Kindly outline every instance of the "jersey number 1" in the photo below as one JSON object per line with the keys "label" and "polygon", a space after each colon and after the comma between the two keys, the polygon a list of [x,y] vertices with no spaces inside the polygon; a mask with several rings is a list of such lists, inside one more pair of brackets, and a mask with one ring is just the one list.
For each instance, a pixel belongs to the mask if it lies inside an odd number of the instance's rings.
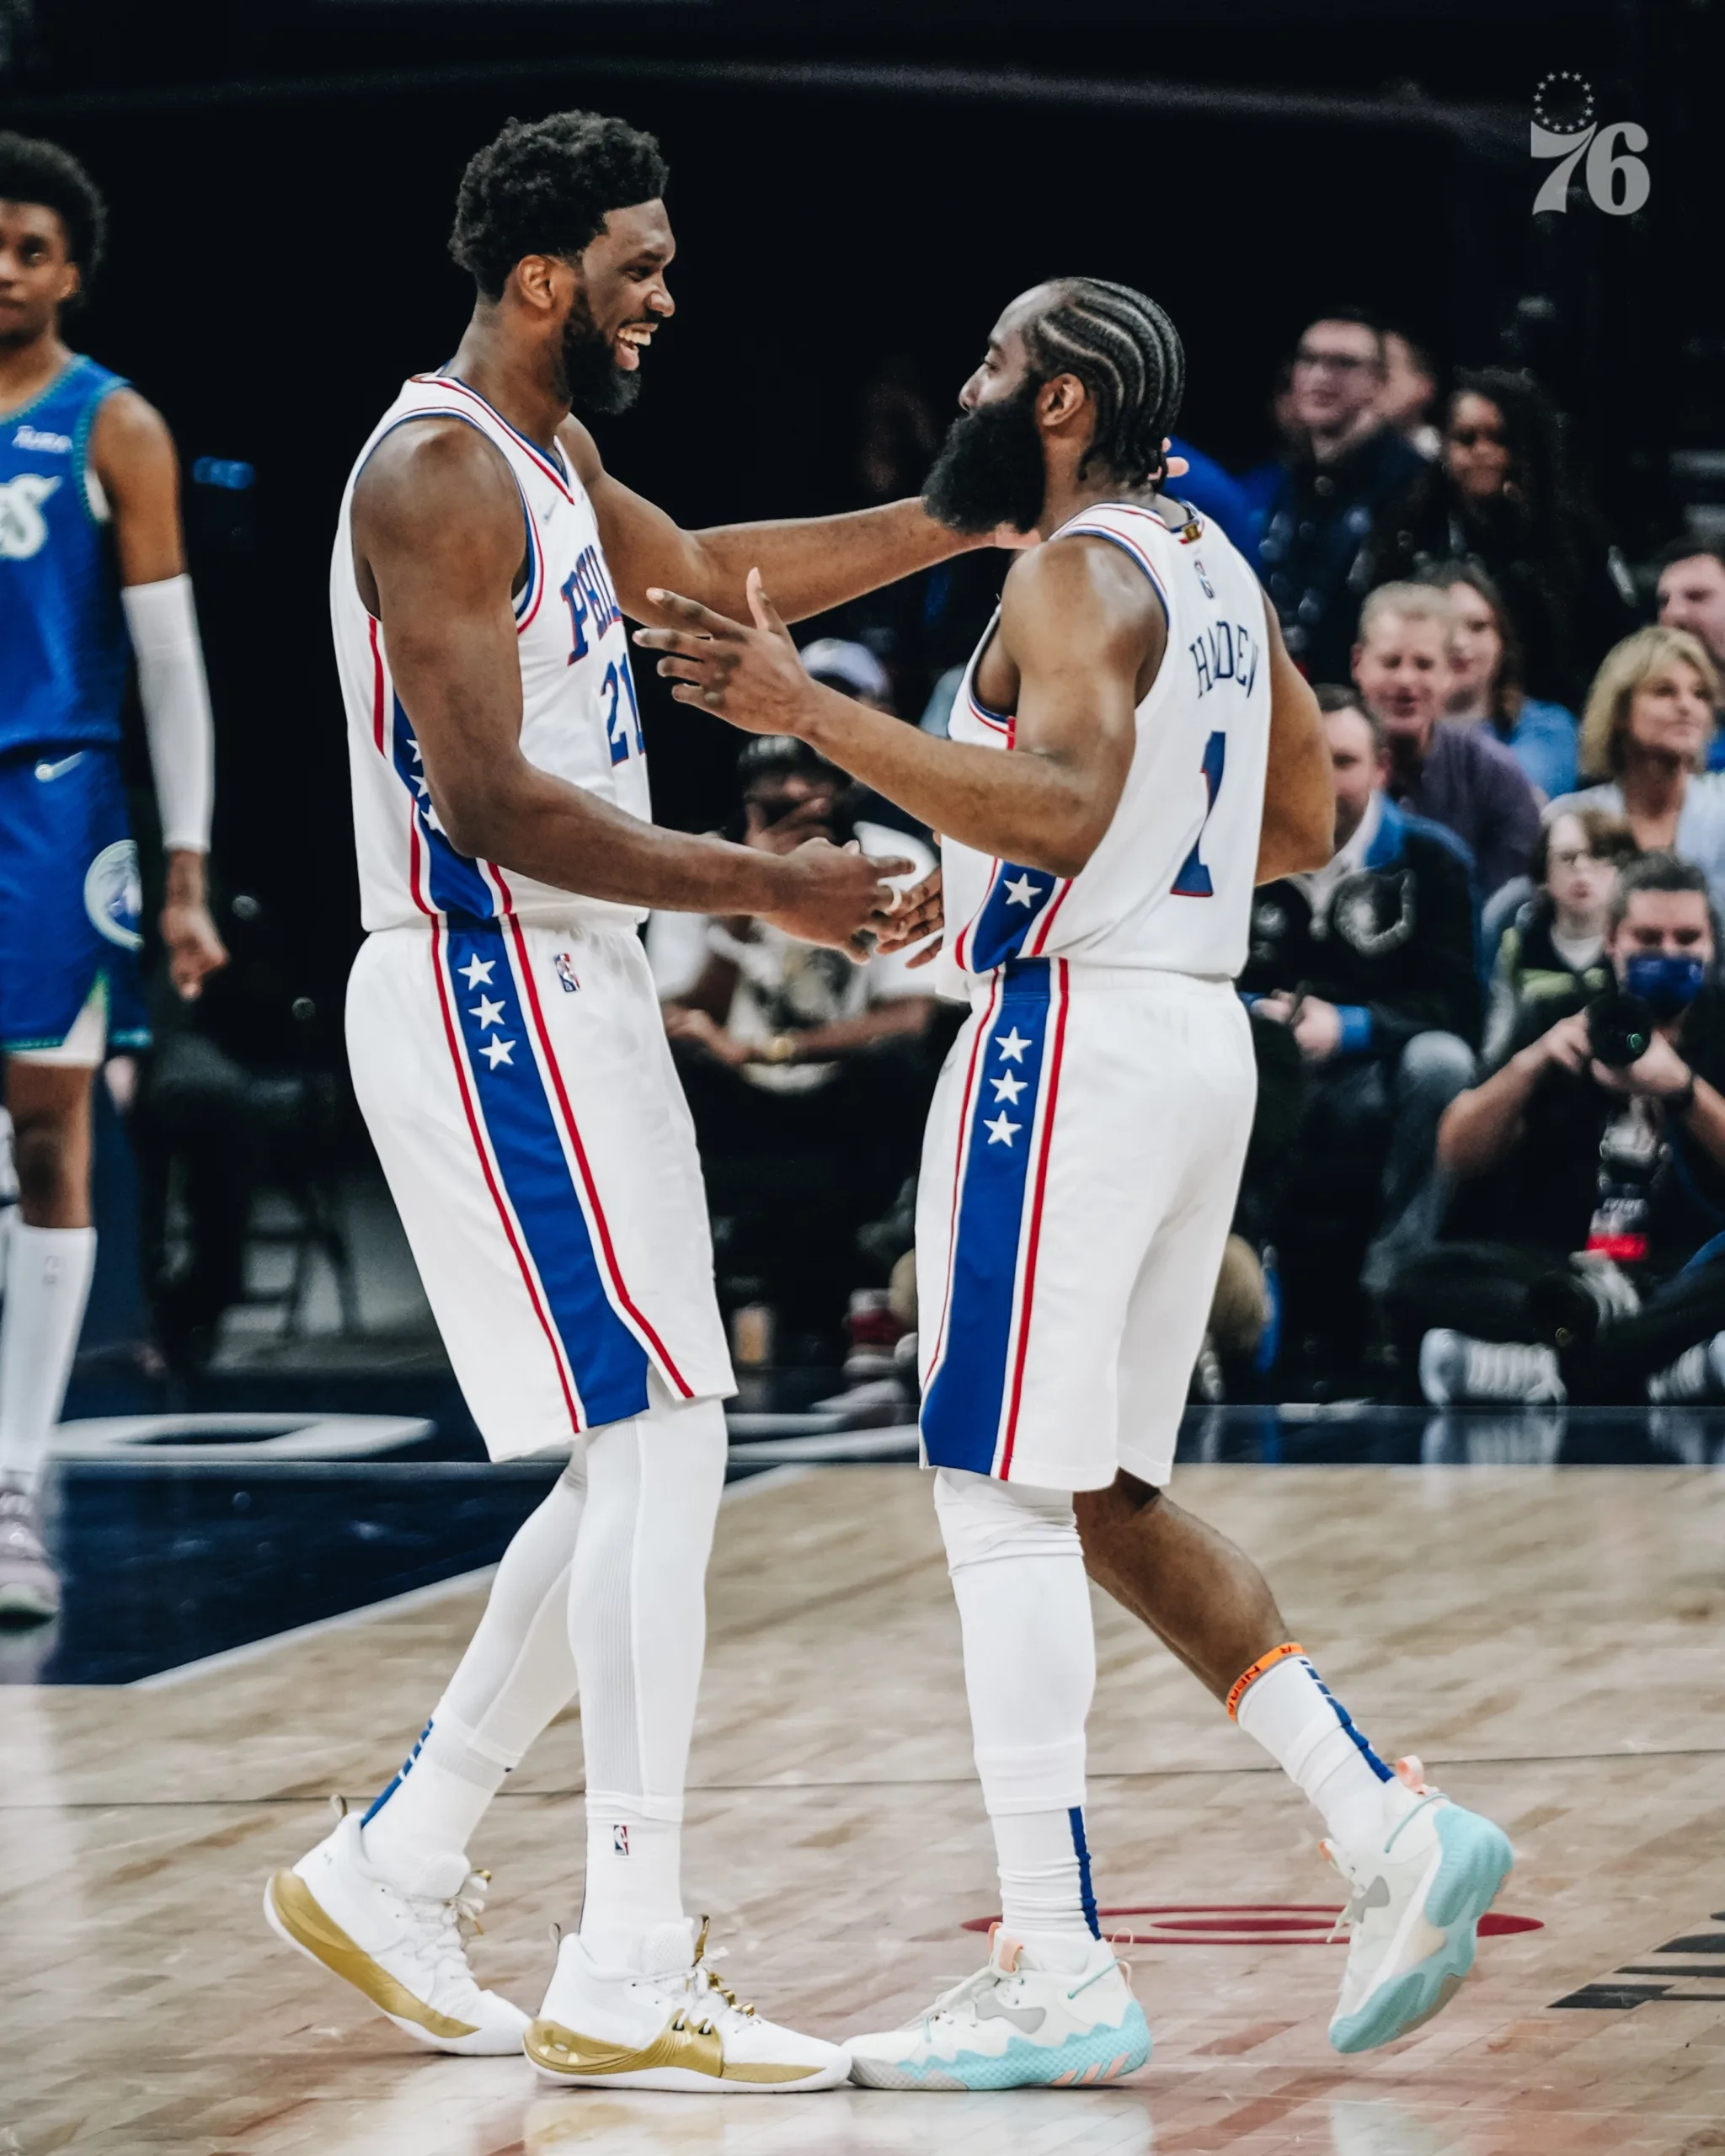
{"label": "jersey number 1", "polygon": [[1215,894],[1212,878],[1200,855],[1204,830],[1214,810],[1223,778],[1226,755],[1226,734],[1219,729],[1210,734],[1204,753],[1202,767],[1207,789],[1207,805],[1199,833],[1172,886],[1173,895],[1210,897]]}

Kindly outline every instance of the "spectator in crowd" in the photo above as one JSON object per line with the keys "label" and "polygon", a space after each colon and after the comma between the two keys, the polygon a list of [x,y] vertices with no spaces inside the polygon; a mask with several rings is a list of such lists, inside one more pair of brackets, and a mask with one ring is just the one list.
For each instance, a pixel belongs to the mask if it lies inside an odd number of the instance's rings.
{"label": "spectator in crowd", "polygon": [[1450,685],[1444,712],[1446,722],[1476,723],[1509,750],[1541,799],[1548,801],[1574,789],[1578,770],[1578,726],[1573,712],[1562,706],[1529,696],[1521,687],[1519,642],[1500,594],[1487,573],[1472,562],[1436,563],[1419,571],[1413,580],[1445,591],[1451,609]]}
{"label": "spectator in crowd", "polygon": [[[1725,681],[1725,542],[1703,542],[1685,538],[1673,542],[1660,555],[1657,590],[1658,622],[1661,626],[1684,630],[1695,636],[1708,653],[1717,673]],[[1725,727],[1715,732],[1708,764],[1712,770],[1725,768]]]}
{"label": "spectator in crowd", "polygon": [[1597,808],[1552,817],[1541,825],[1530,867],[1536,889],[1505,931],[1497,952],[1486,1025],[1485,1056],[1488,1064],[1500,1060],[1512,1037],[1525,1037],[1605,991],[1612,978],[1605,949],[1608,915],[1620,871],[1638,851],[1628,823]]}
{"label": "spectator in crowd", "polygon": [[1501,593],[1519,632],[1527,692],[1574,708],[1604,649],[1633,624],[1636,592],[1627,570],[1567,465],[1557,415],[1528,376],[1499,368],[1461,375],[1447,408],[1441,462],[1421,470],[1415,483],[1385,515],[1375,578],[1397,581],[1431,563],[1466,558],[1483,566]]}
{"label": "spectator in crowd", "polygon": [[[914,1166],[934,1072],[926,1047],[937,1003],[905,953],[857,965],[841,953],[799,942],[766,921],[661,912],[649,922],[648,951],[697,1133],[714,1213],[729,1231],[718,1238],[721,1277],[748,1276],[790,1331],[823,1335],[830,1345],[859,1269],[855,1239],[859,1226],[887,1209]],[[746,742],[740,758],[741,818],[726,835],[769,852],[785,853],[811,837],[858,841],[869,854],[915,858],[919,876],[934,866],[932,851],[901,830],[856,819],[848,778],[794,738],[761,736]]]}
{"label": "spectator in crowd", "polygon": [[1247,506],[1253,559],[1274,500],[1283,483],[1286,468],[1303,450],[1306,435],[1294,418],[1293,360],[1290,355],[1279,364],[1268,409],[1279,446],[1278,454],[1251,467],[1236,478],[1236,484]]}
{"label": "spectator in crowd", "polygon": [[1705,770],[1719,696],[1719,677],[1705,648],[1695,637],[1680,629],[1652,625],[1624,639],[1607,655],[1589,694],[1582,726],[1580,755],[1583,772],[1599,782],[1553,802],[1548,815],[1593,807],[1626,819],[1643,851],[1672,850],[1705,872],[1716,908],[1725,907],[1725,776]]}
{"label": "spectator in crowd", "polygon": [[1442,452],[1443,437],[1431,419],[1439,384],[1429,355],[1403,332],[1387,328],[1384,333],[1385,377],[1379,401],[1380,414],[1386,424],[1396,430],[1428,464],[1436,460]]}
{"label": "spectator in crowd", "polygon": [[1439,723],[1450,682],[1453,613],[1446,593],[1428,584],[1382,585],[1370,594],[1361,613],[1359,640],[1353,654],[1353,676],[1365,708],[1382,728],[1390,755],[1386,789],[1397,803],[1451,832],[1468,851],[1480,899],[1487,899],[1512,879],[1526,874],[1539,823],[1538,809],[1526,777],[1511,752],[1487,729]]}
{"label": "spectator in crowd", "polygon": [[1293,362],[1290,414],[1300,438],[1272,501],[1259,549],[1260,570],[1277,610],[1289,651],[1311,680],[1340,679],[1355,634],[1360,599],[1377,578],[1376,552],[1380,517],[1424,469],[1418,454],[1380,414],[1386,368],[1382,334],[1375,323],[1355,311],[1338,311],[1312,322],[1302,336]]}
{"label": "spectator in crowd", "polygon": [[1387,1302],[1429,1401],[1595,1402],[1725,1398],[1725,1265],[1708,1251],[1725,1219],[1725,996],[1717,982],[1715,929],[1705,877],[1671,853],[1656,853],[1633,862],[1621,873],[1607,947],[1624,996],[1561,1017],[1530,1004],[1525,1027],[1488,1078],[1454,1101],[1439,1129],[1439,1158],[1461,1184],[1446,1230],[1461,1237],[1416,1257],[1396,1278]]}
{"label": "spectator in crowd", "polygon": [[[1320,688],[1336,793],[1338,851],[1325,868],[1267,884],[1256,896],[1249,958],[1240,986],[1257,1027],[1284,1027],[1300,1049],[1298,1137],[1283,1153],[1300,1165],[1281,1212],[1333,1204],[1338,1177],[1356,1180],[1361,1159],[1382,1159],[1372,1198],[1364,1284],[1375,1292],[1433,1232],[1439,1199],[1433,1177],[1434,1136],[1442,1112],[1471,1079],[1481,1016],[1472,908],[1466,860],[1449,833],[1401,809],[1386,791],[1390,766],[1382,728],[1350,691]],[[1258,1111],[1290,1126],[1286,1102],[1267,1090]],[[1288,1059],[1260,1057],[1261,1070],[1289,1072]]]}

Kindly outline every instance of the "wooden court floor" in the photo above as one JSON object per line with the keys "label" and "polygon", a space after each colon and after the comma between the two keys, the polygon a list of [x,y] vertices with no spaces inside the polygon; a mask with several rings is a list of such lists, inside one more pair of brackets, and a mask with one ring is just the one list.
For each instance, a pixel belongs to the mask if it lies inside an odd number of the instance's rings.
{"label": "wooden court floor", "polygon": [[[1343,2061],[1324,2041],[1343,1950],[1322,1945],[1158,1944],[1127,1950],[1157,2047],[1148,2069],[1114,2090],[928,2097],[848,2090],[808,2099],[700,2098],[540,2091],[523,2063],[439,2058],[416,2050],[336,1982],[273,1944],[257,1912],[262,1879],[322,1833],[326,1792],[368,1795],[393,1771],[474,1620],[479,1591],[469,1586],[149,1688],[0,1692],[0,2152],[209,2156],[919,2156],[1009,2149],[1033,2156],[1303,2151],[1316,2156],[1547,2156],[1725,2149],[1725,1476],[1685,1470],[1215,1468],[1183,1473],[1179,1494],[1252,1549],[1276,1582],[1293,1626],[1380,1748],[1419,1750],[1448,1790],[1501,1821],[1520,1855],[1501,1906],[1544,1927],[1482,1941],[1477,1972],[1445,2015],[1391,2052]],[[990,1847],[968,1754],[957,1633],[924,1480],[903,1467],[790,1470],[725,1508],[711,1588],[712,1641],[689,1795],[689,1904],[712,1912],[727,1977],[770,2011],[826,2034],[900,2019],[980,1958],[962,1922],[991,1911]],[[1092,1728],[1091,1830],[1105,1904],[1322,1904],[1337,1900],[1306,1807],[1191,1680],[1114,1607],[1099,1599],[1101,1678]],[[549,1922],[576,1912],[581,1844],[579,1725],[573,1714],[554,1727],[495,1807],[473,1854],[496,1874],[478,1968],[531,2009],[550,1969]]]}

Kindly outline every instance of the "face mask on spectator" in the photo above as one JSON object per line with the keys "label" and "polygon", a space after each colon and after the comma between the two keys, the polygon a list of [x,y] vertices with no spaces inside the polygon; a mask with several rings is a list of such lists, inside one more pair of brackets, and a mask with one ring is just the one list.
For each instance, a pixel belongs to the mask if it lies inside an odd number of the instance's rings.
{"label": "face mask on spectator", "polygon": [[1660,1021],[1674,1017],[1695,1001],[1704,983],[1706,963],[1695,955],[1668,953],[1639,953],[1629,958],[1624,970],[1625,991],[1644,1001]]}

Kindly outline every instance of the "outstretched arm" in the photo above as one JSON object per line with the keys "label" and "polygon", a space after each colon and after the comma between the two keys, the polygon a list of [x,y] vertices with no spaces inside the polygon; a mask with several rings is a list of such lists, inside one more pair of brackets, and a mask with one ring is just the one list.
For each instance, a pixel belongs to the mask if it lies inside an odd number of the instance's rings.
{"label": "outstretched arm", "polygon": [[433,809],[451,845],[567,890],[604,899],[671,910],[759,914],[805,940],[851,947],[857,932],[889,912],[896,900],[878,874],[908,869],[910,862],[875,864],[814,840],[784,857],[656,828],[539,769],[521,754],[521,686],[510,595],[522,549],[520,494],[499,453],[473,429],[457,421],[429,420],[400,426],[373,453],[355,489],[352,526],[360,590],[381,621],[391,672],[415,731]]}
{"label": "outstretched arm", "polygon": [[1263,816],[1254,882],[1259,884],[1326,865],[1334,852],[1334,798],[1328,751],[1316,696],[1286,652],[1277,615],[1266,594],[1263,602],[1271,662],[1271,712]]}
{"label": "outstretched arm", "polygon": [[606,473],[590,433],[572,418],[558,435],[594,504],[608,567],[624,611],[638,621],[670,621],[649,597],[649,588],[665,587],[730,616],[746,615],[745,579],[758,564],[786,619],[800,620],[992,540],[960,535],[936,522],[917,500],[909,499],[847,515],[717,527],[697,532],[683,531],[667,514]]}
{"label": "outstretched arm", "polygon": [[1166,624],[1143,579],[1107,544],[1075,538],[1042,547],[1015,564],[1003,594],[999,642],[1019,675],[1014,755],[933,738],[810,681],[756,574],[749,579],[754,627],[744,628],[674,593],[654,593],[655,602],[683,628],[638,632],[637,642],[666,654],[659,670],[678,681],[674,695],[754,732],[792,733],[934,829],[983,852],[1065,877],[1079,873],[1107,830],[1130,770],[1135,741],[1135,709],[1162,656]]}

